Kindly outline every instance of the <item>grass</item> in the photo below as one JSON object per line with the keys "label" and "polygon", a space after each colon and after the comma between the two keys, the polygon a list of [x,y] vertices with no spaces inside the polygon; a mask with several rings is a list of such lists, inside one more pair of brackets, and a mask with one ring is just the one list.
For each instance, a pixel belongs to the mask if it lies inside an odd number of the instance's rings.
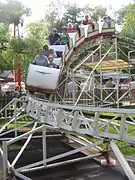
{"label": "grass", "polygon": [[[115,142],[120,149],[123,154],[127,156],[135,156],[135,145],[129,144],[130,143],[123,141],[125,142],[121,141],[115,140]],[[129,125],[128,128],[128,135],[133,136],[135,137],[135,126],[131,125]],[[118,134],[118,132],[111,126],[108,127],[108,132],[114,134]],[[89,136],[85,136],[86,139],[91,141],[93,143],[97,141],[98,141],[98,139],[93,137],[91,139]],[[100,147],[104,150],[106,150],[106,145],[105,143],[99,146]],[[97,129],[102,133],[103,131],[104,133],[104,128],[99,128],[101,129]],[[120,121],[118,120],[116,120],[115,123],[120,124]],[[101,126],[99,124],[99,127],[98,128]],[[120,129],[120,127],[117,128]]]}
{"label": "grass", "polygon": [[[29,121],[32,121],[32,118],[28,117],[29,116],[23,117],[21,119],[21,115],[20,118],[17,123],[17,127],[21,127],[23,125],[21,124]],[[7,128],[10,129],[14,128],[15,124],[14,125],[14,121],[8,125]],[[5,123],[5,121],[4,120],[0,120],[0,127],[2,127]],[[25,129],[26,129],[26,128],[25,127]]]}
{"label": "grass", "polygon": [[[131,156],[129,155],[135,156],[135,147],[132,146],[126,142],[119,141],[115,141],[118,146],[121,150],[121,151],[124,155]],[[17,123],[17,127],[18,127],[22,126],[22,122],[30,121],[33,119],[29,117],[22,117],[19,121],[19,123]],[[129,125],[128,128],[128,132],[130,132],[129,135],[134,136],[135,136],[135,126],[131,125]],[[113,127],[109,125],[108,130],[111,133],[118,134],[118,132]],[[93,138],[88,137],[90,136],[86,136],[84,137],[94,143],[95,142],[99,139],[93,137]],[[117,115],[113,113],[101,113],[101,115],[106,116],[110,116],[112,117]],[[14,122],[8,125],[8,129],[10,129],[14,128]],[[5,124],[5,121],[4,120],[0,120],[0,127]],[[27,131],[31,128],[28,127],[24,127],[26,128],[22,128],[22,131]],[[106,148],[106,144],[102,144],[100,147],[105,150]],[[120,124],[120,121],[119,120],[115,120],[115,123]],[[104,130],[104,128],[99,128],[100,132],[103,132]],[[126,146],[126,148],[122,148],[125,146]],[[18,146],[17,149],[19,148]],[[118,128],[119,130],[119,127]]]}

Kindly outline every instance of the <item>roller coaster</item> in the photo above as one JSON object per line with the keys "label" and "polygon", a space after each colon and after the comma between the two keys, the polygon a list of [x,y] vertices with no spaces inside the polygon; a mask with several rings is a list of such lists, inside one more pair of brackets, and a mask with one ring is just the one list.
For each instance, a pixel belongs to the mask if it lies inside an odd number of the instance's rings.
{"label": "roller coaster", "polygon": [[[1,117],[4,115],[5,123],[0,130],[0,136],[3,141],[2,142],[1,155],[3,159],[3,180],[6,180],[11,169],[15,176],[25,180],[30,180],[30,178],[25,176],[24,173],[42,169],[52,166],[62,165],[69,162],[53,163],[53,161],[60,159],[85,150],[92,150],[102,144],[106,144],[110,147],[108,151],[112,150],[129,180],[135,180],[135,175],[130,166],[122,154],[115,142],[115,140],[122,141],[135,145],[135,109],[126,109],[120,106],[127,102],[131,105],[135,97],[134,94],[134,80],[131,84],[130,78],[134,76],[131,72],[131,70],[134,66],[135,60],[132,55],[135,48],[135,41],[126,37],[120,37],[116,32],[113,20],[110,27],[105,23],[100,27],[98,23],[95,24],[94,31],[91,26],[80,26],[81,35],[79,36],[78,32],[74,33],[69,33],[70,39],[69,48],[66,46],[52,46],[55,50],[63,53],[63,56],[61,60],[61,68],[57,69],[38,66],[30,64],[27,77],[26,84],[28,90],[33,93],[19,99],[14,99],[2,109],[0,111]],[[64,133],[65,136],[76,141],[83,141],[82,146],[68,152],[48,158],[46,152],[46,130],[48,129]],[[32,135],[38,132],[42,132],[42,148],[43,156],[42,160],[37,162],[16,168],[16,164],[32,138]],[[26,138],[26,140],[19,152],[11,163],[8,160],[8,147],[24,138]],[[130,83],[124,91],[120,91],[119,85],[120,77],[122,76],[126,76],[130,82]],[[115,87],[111,88],[104,87],[104,76],[111,77],[115,77]],[[108,71],[104,73],[103,66],[104,62],[107,63],[106,58],[110,57],[115,61],[113,71],[108,66]],[[32,119],[18,128],[17,124],[22,117],[28,117]],[[73,82],[73,86],[72,97],[67,97],[68,85],[69,82]],[[31,126],[31,130],[21,135],[17,134],[20,128]],[[113,118],[106,118],[102,117],[102,113],[113,113]],[[94,152],[91,156],[87,156],[87,158],[92,158],[99,157],[99,152]],[[94,137],[98,140],[93,143],[85,139],[86,135],[90,139]],[[126,60],[121,62],[119,58],[119,53],[123,55]],[[14,124],[13,129],[5,131],[9,124]],[[13,131],[15,137],[11,139],[6,137]],[[82,89],[80,86],[80,82],[82,79],[86,81]],[[9,111],[13,110],[12,116],[8,116]],[[49,98],[46,98],[46,94],[49,94]],[[76,158],[71,161],[75,162]],[[109,159],[107,162],[111,163]],[[127,54],[123,49],[126,50]]]}

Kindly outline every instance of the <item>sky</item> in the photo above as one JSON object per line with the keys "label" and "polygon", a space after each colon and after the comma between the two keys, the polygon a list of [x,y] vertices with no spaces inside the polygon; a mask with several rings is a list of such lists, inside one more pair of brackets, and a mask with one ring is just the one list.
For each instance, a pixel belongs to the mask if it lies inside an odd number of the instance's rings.
{"label": "sky", "polygon": [[[30,8],[31,8],[32,12],[32,16],[26,19],[28,20],[25,21],[29,22],[39,20],[42,18],[44,18],[45,7],[50,0],[20,0],[23,4]],[[110,0],[112,1],[106,0],[92,0],[94,1],[88,0],[64,0],[66,4],[67,2],[72,3],[76,2],[78,5],[83,7],[84,5],[89,4],[93,5],[94,6],[99,5],[106,6],[104,7],[111,5],[114,10],[119,9],[122,5],[126,5],[130,3],[132,3],[135,1],[133,0]]]}
{"label": "sky", "polygon": [[[27,23],[39,20],[43,18],[44,18],[45,14],[45,8],[49,1],[52,1],[50,0],[19,0],[17,1],[21,1],[26,7],[31,8],[32,12],[32,13],[31,17],[29,17],[25,19],[25,23]],[[94,6],[101,5],[106,7],[110,5],[112,6],[113,10],[117,10],[118,9],[122,6],[125,5],[129,5],[127,4],[132,3],[135,1],[133,0],[110,0],[112,1],[106,0],[92,0],[94,1],[88,0],[62,0],[66,3],[64,4],[70,3],[71,3],[71,4],[76,2],[76,4],[77,4],[81,7],[85,6],[85,5],[89,4]],[[7,0],[5,0],[0,0],[0,2],[3,2]]]}

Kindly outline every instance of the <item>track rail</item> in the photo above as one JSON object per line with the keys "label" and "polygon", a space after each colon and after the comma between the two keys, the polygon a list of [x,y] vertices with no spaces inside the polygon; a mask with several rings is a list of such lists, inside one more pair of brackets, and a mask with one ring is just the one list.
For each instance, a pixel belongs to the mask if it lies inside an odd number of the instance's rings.
{"label": "track rail", "polygon": [[[135,113],[134,109],[119,109],[103,108],[85,107],[73,106],[48,103],[30,98],[27,105],[26,109],[26,113],[31,117],[43,123],[48,124],[53,127],[56,128],[62,129],[71,132],[73,132],[81,134],[85,134],[96,137],[103,138],[114,139],[124,141],[135,144],[135,134],[134,130],[130,130],[135,126],[135,116],[134,118]],[[110,112],[115,114],[115,116],[111,119],[106,119],[100,118],[100,113],[102,113],[103,112]],[[90,112],[94,113],[94,117],[86,118],[83,112]],[[116,121],[117,117],[120,117],[120,122]],[[112,128],[114,131],[114,133],[112,133]]]}

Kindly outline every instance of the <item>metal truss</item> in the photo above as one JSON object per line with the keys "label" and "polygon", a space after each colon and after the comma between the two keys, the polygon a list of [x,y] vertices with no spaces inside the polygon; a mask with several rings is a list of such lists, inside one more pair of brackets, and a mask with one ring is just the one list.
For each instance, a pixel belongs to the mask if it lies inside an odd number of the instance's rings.
{"label": "metal truss", "polygon": [[[134,109],[122,109],[104,108],[84,107],[68,105],[63,105],[52,103],[48,103],[30,98],[28,102],[28,104],[26,108],[26,113],[31,117],[43,123],[45,123],[56,128],[57,128],[81,134],[86,134],[92,136],[111,139],[111,138],[124,141],[135,144],[135,132],[132,132],[131,127],[135,127],[135,121],[134,117],[135,113]],[[107,112],[114,113],[114,117],[110,119],[104,119],[100,116],[103,112]],[[113,129],[115,133],[111,133]]]}
{"label": "metal truss", "polygon": [[[26,180],[31,180],[31,179],[23,175],[23,173],[56,166],[79,161],[83,159],[98,157],[102,155],[102,151],[94,153],[85,157],[64,161],[57,163],[53,163],[54,160],[57,160],[70,155],[87,150],[91,150],[104,143],[108,144],[114,153],[126,174],[129,180],[134,180],[135,176],[133,172],[117,146],[113,140],[125,141],[131,144],[135,144],[135,120],[135,109],[120,109],[119,106],[121,102],[125,99],[129,101],[130,99],[130,88],[126,89],[121,95],[118,86],[119,82],[117,77],[116,87],[111,89],[103,88],[103,76],[102,65],[106,57],[110,56],[114,58],[116,63],[115,71],[117,75],[124,70],[127,72],[130,79],[130,62],[129,64],[129,68],[125,69],[122,66],[119,70],[118,65],[118,50],[127,58],[130,59],[130,52],[127,56],[119,46],[126,47],[127,44],[129,51],[132,51],[135,46],[135,42],[131,39],[116,37],[112,37],[106,38],[100,37],[95,40],[90,41],[85,43],[84,47],[75,52],[69,64],[65,65],[63,68],[63,72],[65,75],[58,87],[57,94],[50,96],[49,100],[45,101],[37,98],[33,98],[28,96],[13,100],[2,109],[0,113],[5,119],[5,123],[0,130],[0,136],[1,140],[4,140],[2,144],[2,149],[0,149],[3,159],[3,180],[6,180],[9,171],[13,171],[16,177]],[[46,150],[47,146],[46,141],[46,129],[48,128],[62,132],[63,132],[70,138],[74,139],[79,135],[78,141],[86,135],[98,139],[98,141],[94,143],[87,142],[83,143],[81,147],[53,157],[47,158]],[[42,132],[42,149],[43,153],[41,161],[21,167],[15,168],[15,166],[28,145],[36,132]],[[26,140],[24,144],[12,162],[9,163],[8,158],[8,147],[18,141],[25,138]],[[18,128],[17,123],[19,119],[26,116],[32,117],[32,121],[27,122]],[[33,125],[30,131],[19,136],[18,135],[18,130],[29,125]],[[92,64],[91,70],[83,74],[80,73],[81,68],[89,62]],[[73,83],[73,89],[71,98],[67,94],[67,85],[70,79]],[[3,136],[14,131],[15,137],[11,139],[10,138],[4,139]],[[103,113],[113,113],[113,117],[107,118],[103,118]],[[14,128],[4,132],[10,123],[14,124]],[[85,84],[82,89],[80,85],[80,79],[85,79]],[[87,91],[86,87],[91,84],[95,84],[91,89]],[[116,104],[117,108],[110,108],[112,104]],[[98,53],[99,59],[97,62],[95,57]],[[110,70],[109,76],[113,76],[113,74]],[[12,112],[10,116],[8,114],[9,110]],[[81,90],[76,91],[77,87]],[[95,85],[96,84],[98,88]]]}
{"label": "metal truss", "polygon": [[[3,167],[4,169],[3,180],[7,180],[8,172],[13,171],[16,176],[22,179],[27,180],[31,179],[23,175],[23,173],[40,169],[57,166],[68,163],[76,162],[81,160],[86,159],[102,156],[102,151],[94,153],[85,157],[50,164],[53,161],[76,153],[95,148],[101,144],[106,142],[110,144],[110,146],[118,159],[122,167],[125,171],[130,180],[133,180],[135,176],[132,171],[130,167],[124,158],[117,146],[112,139],[117,140],[123,141],[127,141],[128,143],[135,144],[135,132],[132,130],[135,125],[135,120],[134,116],[135,114],[134,109],[123,109],[101,108],[96,108],[87,106],[85,107],[80,106],[64,105],[56,103],[50,103],[45,101],[41,101],[28,97],[29,98],[18,99],[14,99],[7,107],[11,106],[11,104],[15,106],[14,113],[13,113],[15,118],[17,114],[17,106],[18,102],[21,103],[20,107],[20,111],[18,110],[21,114],[25,114],[31,117],[34,121],[29,122],[29,124],[34,124],[30,131],[19,136],[15,132],[15,137],[11,139],[4,139],[2,146]],[[87,141],[80,147],[76,149],[70,151],[53,157],[47,158],[46,151],[46,128],[50,128],[54,130],[58,130],[67,134],[67,137],[70,137],[70,134],[76,135],[79,134],[79,139],[85,135],[92,137],[95,137],[100,140],[93,144]],[[41,161],[21,167],[15,168],[15,166],[27,146],[33,137],[35,132],[42,132],[42,138],[43,158]],[[12,162],[8,163],[8,147],[18,141],[25,138],[26,140],[24,144]],[[105,119],[100,116],[104,112],[110,112],[115,114],[113,118]],[[17,115],[16,121],[21,116]],[[17,133],[18,128],[13,130]],[[38,124],[41,124],[41,126],[37,127]],[[1,135],[3,134],[1,129]],[[24,124],[27,126],[28,123]]]}
{"label": "metal truss", "polygon": [[[98,107],[96,106],[105,107],[115,105],[118,109],[122,103],[126,101],[130,102],[133,98],[132,90],[131,89],[129,85],[125,90],[120,90],[119,83],[120,75],[123,71],[126,72],[125,76],[131,78],[132,74],[131,76],[130,70],[131,66],[130,60],[129,63],[128,67],[124,68],[123,66],[119,67],[118,64],[118,51],[120,51],[129,61],[129,58],[127,54],[126,55],[120,47],[124,47],[119,43],[124,42],[130,45],[131,44],[135,45],[135,43],[130,40],[131,39],[126,39],[118,37],[110,38],[112,37],[99,37],[99,38],[86,42],[84,48],[81,48],[81,51],[78,52],[78,51],[74,53],[74,55],[68,65],[65,66],[66,74],[65,78],[61,82],[58,88],[58,92],[57,93],[58,97],[59,97],[56,101],[60,98],[60,102],[67,104],[79,105],[83,106],[86,104],[91,106]],[[116,78],[115,87],[113,88],[106,88],[103,81],[104,77],[104,73],[102,70],[102,65],[107,57],[111,56],[115,61],[116,67],[113,72],[109,70],[107,75],[106,76],[110,77],[114,77],[114,72]],[[72,80],[73,84],[72,97],[68,96],[68,82]],[[83,67],[83,66],[87,66],[85,65],[89,63],[91,63],[91,69],[93,69],[86,72],[85,71]],[[80,87],[80,81],[81,79],[85,79],[85,84],[83,88]],[[83,75],[81,77],[76,75],[80,73],[80,69],[83,69]],[[63,85],[62,91],[65,91],[61,94],[59,91],[59,87],[60,89]],[[83,60],[80,56],[81,54],[85,54]],[[94,55],[98,54],[99,59],[97,62],[96,56]],[[91,85],[91,89],[87,91],[87,87]],[[129,48],[129,52],[132,50],[131,45]],[[76,85],[80,90],[76,91]],[[94,45],[94,49],[91,48],[93,48],[92,44]]]}

